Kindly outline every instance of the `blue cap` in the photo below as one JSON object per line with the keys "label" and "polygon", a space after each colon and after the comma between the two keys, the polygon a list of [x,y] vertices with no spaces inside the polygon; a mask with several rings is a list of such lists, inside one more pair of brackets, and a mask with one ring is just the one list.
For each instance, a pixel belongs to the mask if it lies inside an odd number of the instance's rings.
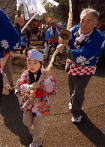
{"label": "blue cap", "polygon": [[34,59],[39,61],[43,61],[43,53],[42,53],[39,51],[35,49],[30,49],[32,50],[28,51],[27,56],[28,59]]}

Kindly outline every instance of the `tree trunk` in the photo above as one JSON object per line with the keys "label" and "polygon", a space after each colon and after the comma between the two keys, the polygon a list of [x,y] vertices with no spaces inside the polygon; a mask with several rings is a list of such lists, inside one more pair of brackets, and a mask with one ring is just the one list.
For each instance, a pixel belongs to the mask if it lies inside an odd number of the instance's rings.
{"label": "tree trunk", "polygon": [[16,0],[0,0],[0,8],[4,10],[7,14],[11,20],[12,22],[14,19],[14,18],[16,10]]}

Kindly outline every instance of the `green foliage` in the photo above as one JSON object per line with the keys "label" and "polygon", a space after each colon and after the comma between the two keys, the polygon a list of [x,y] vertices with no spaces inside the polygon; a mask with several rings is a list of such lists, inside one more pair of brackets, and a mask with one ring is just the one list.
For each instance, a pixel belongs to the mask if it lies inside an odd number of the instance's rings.
{"label": "green foliage", "polygon": [[61,21],[59,22],[64,22],[65,23],[66,22],[67,23],[69,8],[69,1],[67,0],[57,0],[55,1],[59,2],[59,6],[58,7],[54,6],[50,5],[52,4],[48,5],[50,4],[46,5],[46,7],[45,8],[47,12],[45,15],[47,17],[51,17],[58,21],[58,22]]}

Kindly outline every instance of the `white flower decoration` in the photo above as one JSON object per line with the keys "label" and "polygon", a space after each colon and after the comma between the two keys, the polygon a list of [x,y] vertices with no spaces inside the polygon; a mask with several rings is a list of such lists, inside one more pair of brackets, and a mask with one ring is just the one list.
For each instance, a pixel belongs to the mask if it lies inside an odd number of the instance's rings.
{"label": "white flower decoration", "polygon": [[80,36],[76,38],[77,41],[81,43],[84,39],[85,41],[85,35],[84,34],[80,34]]}
{"label": "white flower decoration", "polygon": [[89,60],[87,61],[83,62],[86,64],[90,64],[90,61]]}
{"label": "white flower decoration", "polygon": [[5,49],[9,48],[9,44],[8,44],[7,40],[2,40],[1,43],[1,47],[3,47]]}
{"label": "white flower decoration", "polygon": [[78,63],[82,63],[86,61],[86,58],[84,56],[80,56],[76,58],[76,62]]}
{"label": "white flower decoration", "polygon": [[102,44],[101,48],[105,47],[105,39]]}

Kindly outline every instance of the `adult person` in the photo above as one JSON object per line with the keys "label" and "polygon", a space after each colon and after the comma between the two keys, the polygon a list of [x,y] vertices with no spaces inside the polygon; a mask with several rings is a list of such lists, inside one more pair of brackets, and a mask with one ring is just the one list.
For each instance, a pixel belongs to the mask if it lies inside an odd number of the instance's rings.
{"label": "adult person", "polygon": [[8,17],[4,11],[0,9],[0,101],[1,103],[1,99],[3,87],[3,68],[5,64],[7,58],[5,58],[5,54],[6,54],[10,51],[15,49],[17,45],[20,38],[20,36],[16,30],[11,23]]}
{"label": "adult person", "polygon": [[[71,110],[72,116],[72,122],[75,123],[80,123],[82,119],[82,116],[81,111],[84,99],[85,99],[84,96],[85,89],[91,78],[95,73],[96,69],[96,65],[100,56],[101,55],[104,48],[105,40],[104,36],[101,35],[101,34],[96,28],[98,24],[99,14],[97,11],[91,8],[87,8],[83,10],[80,15],[80,25],[77,25],[72,28],[71,27],[72,38],[69,43],[70,48],[71,48],[68,52],[68,58],[66,62],[66,70],[68,74],[68,81],[70,92],[70,96],[69,109]],[[64,47],[64,45],[61,46],[57,48],[60,53]]]}
{"label": "adult person", "polygon": [[14,24],[19,24],[21,28],[25,25],[25,20],[23,15],[22,15],[20,10],[17,11],[17,15],[16,15],[14,20]]}
{"label": "adult person", "polygon": [[47,52],[46,59],[48,62],[51,53],[51,49],[53,46],[55,50],[58,44],[58,40],[59,32],[60,32],[55,21],[51,21],[50,25],[51,25],[46,32],[45,36],[45,40],[47,44],[48,45],[46,49],[48,50],[44,52]]}

